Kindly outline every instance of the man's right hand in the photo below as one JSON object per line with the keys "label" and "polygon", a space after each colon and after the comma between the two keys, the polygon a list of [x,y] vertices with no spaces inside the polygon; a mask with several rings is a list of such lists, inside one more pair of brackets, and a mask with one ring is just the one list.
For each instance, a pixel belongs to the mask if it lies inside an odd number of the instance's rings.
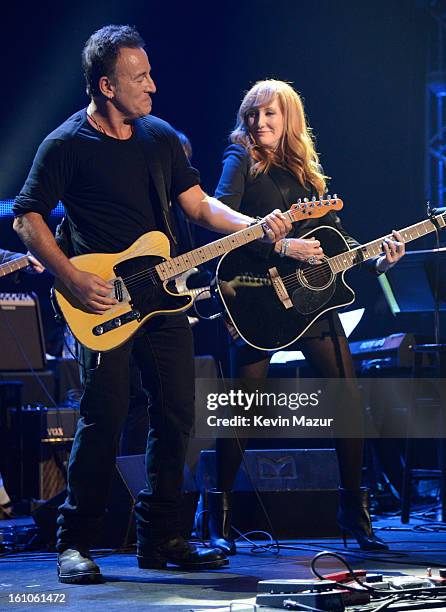
{"label": "man's right hand", "polygon": [[117,299],[110,297],[113,290],[113,285],[95,274],[79,270],[75,270],[70,276],[69,280],[64,282],[73,295],[91,312],[95,314],[102,314],[108,310],[117,303]]}

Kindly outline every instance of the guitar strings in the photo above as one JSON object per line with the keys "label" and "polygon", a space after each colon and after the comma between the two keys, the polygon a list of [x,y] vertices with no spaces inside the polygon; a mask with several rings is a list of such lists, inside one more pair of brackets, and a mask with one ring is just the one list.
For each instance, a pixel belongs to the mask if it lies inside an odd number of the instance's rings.
{"label": "guitar strings", "polygon": [[[134,287],[138,285],[141,280],[145,282],[146,278],[150,278],[150,279],[155,285],[161,280],[159,276],[156,272],[155,266],[148,269],[122,278],[127,287]],[[312,208],[315,206],[329,205],[329,201],[316,201],[314,202],[303,203],[299,202],[291,205],[287,213],[292,216],[296,211],[292,209],[294,205],[305,212],[309,206],[309,208]]]}
{"label": "guitar strings", "polygon": [[[134,289],[141,288],[151,283],[156,285],[160,280],[155,271],[154,267],[122,278],[128,289]],[[323,264],[316,267],[318,268],[308,267],[302,269],[305,278],[311,283],[323,278],[327,272],[328,262]],[[291,289],[295,286],[300,284],[296,277],[296,272],[287,276],[282,277],[282,281],[286,287]]]}
{"label": "guitar strings", "polygon": [[[304,275],[307,280],[311,281],[315,281],[321,279],[325,276],[327,272],[332,272],[328,262],[324,262],[324,263],[317,266],[312,266],[304,267],[300,269]],[[297,269],[296,271],[289,275],[281,277],[282,281],[285,283],[296,279]]]}
{"label": "guitar strings", "polygon": [[[125,277],[123,277],[123,281],[128,288],[135,288],[142,284],[145,285],[147,280],[149,280],[155,285],[161,280],[156,270],[155,266]],[[328,262],[324,262],[324,264],[313,267],[302,268],[305,278],[310,282],[314,282],[319,279],[323,278],[327,271]],[[296,283],[296,272],[281,278],[285,285],[291,286]]]}
{"label": "guitar strings", "polygon": [[[141,280],[149,276],[155,285],[160,279],[159,276],[156,272],[155,267],[153,267],[146,270],[127,276],[123,280],[127,286],[134,286],[133,283],[136,280],[138,285],[140,279]],[[304,203],[303,202],[299,202],[292,204],[287,212],[289,214],[292,216],[296,213],[296,209],[293,210],[293,207],[297,207],[304,212],[309,208],[319,207],[323,205],[329,206],[330,200],[324,201],[317,200],[317,201]]]}

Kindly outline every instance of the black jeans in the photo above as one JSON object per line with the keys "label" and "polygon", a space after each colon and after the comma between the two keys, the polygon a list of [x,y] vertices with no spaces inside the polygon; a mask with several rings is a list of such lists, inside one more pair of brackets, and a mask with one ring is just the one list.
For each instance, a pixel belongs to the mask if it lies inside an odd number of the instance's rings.
{"label": "black jeans", "polygon": [[84,394],[81,401],[79,421],[69,461],[68,472],[67,497],[60,509],[57,550],[63,550],[73,545],[90,547],[106,509],[119,439],[128,412],[129,396],[129,360],[132,353],[141,371],[142,383],[151,396],[150,425],[146,453],[147,483],[138,496],[136,511],[139,533],[162,538],[180,534],[181,526],[179,513],[184,464],[188,441],[194,418],[194,358],[192,333],[185,315],[169,317],[157,317],[147,323],[137,335],[119,348],[102,354],[99,367],[94,370],[97,354],[85,349],[80,352],[86,366]]}

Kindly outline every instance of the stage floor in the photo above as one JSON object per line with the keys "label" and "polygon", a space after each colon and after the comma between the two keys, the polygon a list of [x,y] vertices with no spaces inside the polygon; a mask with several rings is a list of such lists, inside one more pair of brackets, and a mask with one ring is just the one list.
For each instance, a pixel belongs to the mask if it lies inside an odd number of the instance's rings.
{"label": "stage floor", "polygon": [[[56,553],[30,552],[0,556],[0,610],[22,611],[58,609],[68,611],[129,611],[149,610],[153,612],[209,610],[218,611],[228,610],[231,602],[253,603],[258,580],[286,578],[311,578],[310,561],[317,552],[328,550],[342,554],[355,569],[361,568],[396,574],[403,573],[425,577],[427,568],[431,566],[434,576],[440,567],[446,568],[446,525],[412,518],[410,525],[402,525],[398,516],[375,522],[379,535],[391,545],[391,551],[384,554],[361,553],[353,540],[349,540],[350,549],[345,550],[340,539],[331,539],[283,541],[279,556],[269,552],[253,553],[249,544],[239,544],[237,556],[230,558],[230,565],[223,570],[193,573],[176,570],[139,570],[133,553],[98,552],[95,557],[100,566],[106,582],[99,585],[63,585],[58,582],[55,569]],[[33,593],[65,593],[65,604],[10,603],[10,594],[28,594]],[[335,559],[322,559],[318,566],[323,574],[340,568]],[[252,606],[233,606],[234,612],[253,610]],[[445,608],[416,608],[418,609],[445,609]]]}

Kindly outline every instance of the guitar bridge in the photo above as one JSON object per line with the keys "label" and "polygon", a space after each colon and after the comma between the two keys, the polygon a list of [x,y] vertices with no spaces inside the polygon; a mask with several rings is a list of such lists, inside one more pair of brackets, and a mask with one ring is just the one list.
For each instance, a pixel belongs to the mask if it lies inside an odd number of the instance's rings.
{"label": "guitar bridge", "polygon": [[268,269],[272,285],[275,291],[277,296],[282,303],[286,309],[292,308],[293,304],[281,278],[276,267]]}

